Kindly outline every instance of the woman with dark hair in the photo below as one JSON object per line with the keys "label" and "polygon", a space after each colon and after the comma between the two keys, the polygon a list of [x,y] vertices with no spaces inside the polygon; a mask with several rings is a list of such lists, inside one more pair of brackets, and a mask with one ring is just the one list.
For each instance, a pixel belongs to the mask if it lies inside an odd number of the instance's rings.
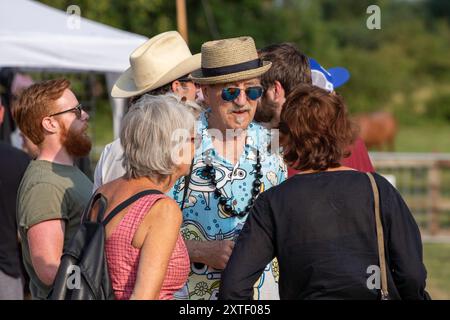
{"label": "woman with dark hair", "polygon": [[[355,129],[348,117],[346,106],[340,96],[309,85],[304,85],[296,88],[288,97],[281,114],[280,141],[286,163],[300,172],[283,183],[268,190],[258,197],[241,233],[223,275],[219,298],[226,299],[251,299],[253,285],[269,261],[277,256],[279,264],[279,289],[281,299],[380,299],[380,273],[374,205],[374,195],[368,175],[340,165],[341,159],[346,156],[345,151],[355,138]],[[426,299],[425,287],[426,271],[423,263],[421,237],[418,227],[407,206],[398,192],[388,181],[378,174],[374,174],[379,193],[382,226],[384,230],[384,245],[387,270],[387,285],[390,299]]]}

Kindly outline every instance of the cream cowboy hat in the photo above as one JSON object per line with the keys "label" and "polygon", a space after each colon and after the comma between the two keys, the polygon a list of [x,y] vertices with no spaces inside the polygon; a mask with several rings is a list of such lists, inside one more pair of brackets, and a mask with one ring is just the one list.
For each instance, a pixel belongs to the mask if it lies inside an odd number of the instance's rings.
{"label": "cream cowboy hat", "polygon": [[115,98],[126,98],[138,95],[165,85],[185,75],[190,73],[194,70],[200,68],[201,54],[192,55],[186,43],[179,33],[175,31],[169,31],[158,35],[150,39],[143,44],[131,53],[130,58],[130,67],[121,75],[114,85],[111,92],[111,96]]}
{"label": "cream cowboy hat", "polygon": [[249,79],[257,77],[265,73],[271,66],[271,62],[267,61],[263,61],[259,59],[254,40],[250,37],[241,37],[207,42],[202,45],[201,52],[201,69],[192,72],[191,77],[194,82],[201,84],[211,84],[224,83]]}

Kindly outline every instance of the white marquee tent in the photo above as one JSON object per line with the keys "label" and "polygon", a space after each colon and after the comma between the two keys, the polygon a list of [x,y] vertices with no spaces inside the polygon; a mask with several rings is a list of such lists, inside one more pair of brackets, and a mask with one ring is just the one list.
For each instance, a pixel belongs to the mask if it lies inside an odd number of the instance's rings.
{"label": "white marquee tent", "polygon": [[[148,39],[146,37],[127,32],[83,18],[83,12],[81,7],[81,16],[75,14],[77,8],[68,8],[69,13],[64,12],[35,1],[27,0],[0,0],[0,67],[11,67],[51,71],[104,72],[107,76],[107,81],[110,88],[119,74],[129,67],[129,56],[132,51]],[[114,136],[118,134],[119,123],[123,112],[124,100],[114,98],[113,103],[114,127]]]}

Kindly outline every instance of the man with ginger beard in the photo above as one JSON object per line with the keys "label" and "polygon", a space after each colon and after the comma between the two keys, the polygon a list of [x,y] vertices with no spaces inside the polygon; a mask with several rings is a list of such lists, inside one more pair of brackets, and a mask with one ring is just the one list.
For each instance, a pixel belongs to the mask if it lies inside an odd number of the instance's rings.
{"label": "man with ginger beard", "polygon": [[91,141],[87,134],[89,116],[82,108],[74,94],[70,89],[70,82],[64,78],[37,83],[24,90],[13,110],[13,115],[20,129],[39,149],[39,156],[30,163],[19,186],[17,201],[17,221],[22,243],[22,249],[25,268],[30,277],[30,289],[33,299],[43,299],[47,297],[56,275],[62,254],[79,225],[82,213],[90,198],[93,183],[74,164],[75,159],[89,154],[91,147]]}

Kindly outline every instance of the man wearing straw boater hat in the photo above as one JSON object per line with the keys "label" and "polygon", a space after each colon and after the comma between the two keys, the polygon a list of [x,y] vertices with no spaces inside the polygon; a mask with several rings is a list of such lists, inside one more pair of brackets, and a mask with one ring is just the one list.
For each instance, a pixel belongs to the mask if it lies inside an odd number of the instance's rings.
{"label": "man wearing straw boater hat", "polygon": [[[271,140],[270,131],[253,122],[256,106],[264,91],[258,78],[271,67],[271,63],[259,59],[254,41],[251,37],[240,37],[203,43],[201,51],[202,57],[201,68],[192,73],[193,81],[200,84],[209,109],[201,114],[196,127],[200,142],[196,150],[190,175],[178,181],[169,193],[182,206],[183,216],[182,233],[186,242],[191,262],[191,273],[185,288],[177,294],[177,298],[198,299],[216,299],[219,290],[221,273],[228,261],[239,233],[255,200],[259,193],[282,182],[286,175],[284,164],[277,151],[271,154],[269,146]],[[277,275],[279,266],[275,262],[268,265],[262,278],[255,284],[254,295],[255,299],[278,299]]]}
{"label": "man wearing straw boater hat", "polygon": [[[185,104],[197,115],[201,112],[201,108],[195,103],[197,88],[189,77],[190,73],[200,67],[200,54],[192,55],[186,43],[179,33],[175,31],[168,31],[160,34],[148,40],[130,54],[130,67],[119,78],[113,86],[111,94],[113,98],[131,98],[132,102],[137,101],[143,94],[158,95],[172,93],[181,98],[187,100]],[[95,169],[94,180],[94,191],[102,185],[123,175],[125,171],[122,165],[122,158],[123,150],[119,138],[105,147]]]}

